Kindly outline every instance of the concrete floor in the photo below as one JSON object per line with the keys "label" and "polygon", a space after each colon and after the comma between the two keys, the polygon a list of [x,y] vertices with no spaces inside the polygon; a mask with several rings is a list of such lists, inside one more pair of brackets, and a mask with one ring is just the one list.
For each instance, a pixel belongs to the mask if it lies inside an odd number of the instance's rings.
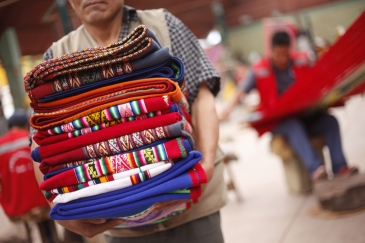
{"label": "concrete floor", "polygon": [[[292,195],[287,190],[280,160],[270,153],[268,144],[270,140],[269,134],[259,138],[252,129],[242,129],[240,123],[232,121],[242,111],[238,110],[233,115],[231,121],[221,124],[221,144],[225,150],[235,152],[240,160],[231,165],[235,176],[237,185],[245,200],[241,203],[237,203],[234,193],[229,193],[230,203],[221,211],[223,232],[227,243],[241,242],[246,243],[357,243],[365,243],[365,213],[358,213],[336,219],[325,219],[312,216],[309,211],[316,206],[315,198],[311,195]],[[343,138],[343,146],[349,162],[360,167],[361,171],[365,171],[365,97],[355,97],[348,101],[346,107],[333,109],[331,112],[339,119]],[[0,209],[0,240],[6,236],[24,234],[21,225],[13,225],[8,222]],[[35,233],[35,243],[39,242],[36,231]]]}

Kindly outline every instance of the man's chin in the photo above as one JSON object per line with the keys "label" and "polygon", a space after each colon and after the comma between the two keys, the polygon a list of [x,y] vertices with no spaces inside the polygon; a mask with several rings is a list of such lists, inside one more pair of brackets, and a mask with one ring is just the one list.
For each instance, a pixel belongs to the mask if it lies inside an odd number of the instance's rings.
{"label": "man's chin", "polygon": [[99,11],[94,11],[89,14],[88,14],[86,19],[88,23],[93,24],[97,24],[105,22],[107,19],[104,13],[103,13]]}

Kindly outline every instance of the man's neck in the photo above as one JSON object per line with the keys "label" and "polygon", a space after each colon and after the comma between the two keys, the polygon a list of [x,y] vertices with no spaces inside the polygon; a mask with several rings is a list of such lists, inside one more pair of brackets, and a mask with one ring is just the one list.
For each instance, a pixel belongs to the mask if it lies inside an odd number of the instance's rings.
{"label": "man's neck", "polygon": [[123,7],[114,18],[110,21],[106,23],[98,25],[92,25],[85,23],[84,24],[85,27],[89,33],[95,40],[99,46],[106,46],[113,43],[117,42],[119,38],[120,32],[122,27],[123,13]]}

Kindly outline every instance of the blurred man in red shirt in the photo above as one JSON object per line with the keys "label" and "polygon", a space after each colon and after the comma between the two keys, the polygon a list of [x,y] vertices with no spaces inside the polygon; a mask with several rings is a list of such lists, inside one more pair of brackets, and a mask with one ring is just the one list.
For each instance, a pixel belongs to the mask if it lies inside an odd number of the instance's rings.
{"label": "blurred man in red shirt", "polygon": [[11,218],[23,215],[38,207],[48,207],[48,204],[41,191],[35,178],[30,152],[29,141],[29,127],[27,115],[22,111],[18,110],[9,118],[8,122],[9,132],[8,132],[0,138],[0,178],[2,186],[2,190],[0,193],[0,203],[4,210],[6,215]]}

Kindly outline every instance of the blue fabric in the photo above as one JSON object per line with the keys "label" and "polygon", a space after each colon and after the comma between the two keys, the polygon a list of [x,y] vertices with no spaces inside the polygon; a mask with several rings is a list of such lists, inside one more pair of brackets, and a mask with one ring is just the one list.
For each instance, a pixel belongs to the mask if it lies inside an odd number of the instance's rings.
{"label": "blue fabric", "polygon": [[283,121],[273,130],[273,134],[280,134],[284,136],[302,161],[310,173],[311,174],[320,166],[323,164],[321,159],[315,150],[311,145],[309,138],[310,135],[316,135],[323,134],[325,137],[326,143],[329,149],[332,163],[332,168],[335,175],[340,169],[340,168],[347,165],[343,152],[341,141],[339,126],[336,118],[330,115],[321,113],[309,117],[303,118],[290,118]]}
{"label": "blue fabric", "polygon": [[192,150],[186,158],[181,160],[175,164],[167,171],[149,180],[133,186],[112,192],[104,193],[99,195],[80,199],[64,204],[58,204],[51,210],[50,215],[52,219],[59,220],[64,220],[90,218],[110,218],[130,216],[143,211],[150,207],[157,202],[172,200],[190,199],[190,194],[175,194],[169,192],[192,187],[192,181],[187,171],[200,161],[202,157],[201,153]]}
{"label": "blue fabric", "polygon": [[39,152],[39,147],[37,147],[31,152],[31,156],[33,160],[33,161],[38,162],[40,163],[42,160],[42,159]]}
{"label": "blue fabric", "polygon": [[[62,220],[85,219],[110,219],[114,218],[131,216],[137,214],[146,210],[158,202],[170,201],[175,200],[190,200],[190,194],[176,193],[167,193],[169,192],[154,196],[129,204],[120,205],[112,206],[108,203],[103,204],[103,207],[85,208],[90,211],[84,212],[79,211],[83,208],[67,209],[59,204],[58,204],[52,209],[50,213],[50,217],[54,220]],[[118,200],[113,202],[118,203]]]}
{"label": "blue fabric", "polygon": [[[140,79],[149,78],[159,77],[164,78],[168,78],[180,84],[184,81],[185,70],[182,61],[175,57],[171,57],[173,58],[168,58],[168,60],[161,64],[155,65],[155,66],[136,71],[129,74],[126,74],[101,81],[72,89],[49,95],[43,98],[38,101],[39,103],[43,103],[61,99],[72,96],[95,89],[105,86],[112,85],[121,82]],[[177,70],[172,67],[172,63],[179,67],[180,71],[180,75],[177,75]],[[137,60],[134,65],[138,64],[138,60]],[[149,56],[143,59],[146,60]],[[152,57],[154,53],[150,55]],[[164,51],[165,49],[159,50]]]}

